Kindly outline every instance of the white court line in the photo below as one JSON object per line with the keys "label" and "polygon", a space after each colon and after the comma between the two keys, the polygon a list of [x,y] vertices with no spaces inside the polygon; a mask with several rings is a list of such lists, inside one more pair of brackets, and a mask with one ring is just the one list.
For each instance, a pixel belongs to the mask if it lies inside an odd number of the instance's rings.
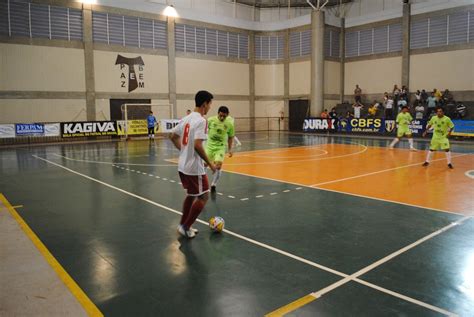
{"label": "white court line", "polygon": [[261,198],[265,196],[263,195],[259,195],[255,196],[257,198]]}
{"label": "white court line", "polygon": [[[330,181],[309,185],[311,187],[315,187],[328,184],[335,183],[339,182],[368,176],[386,172],[415,166],[422,166],[420,165],[424,162],[418,162],[420,163],[415,163],[396,167],[367,173],[350,177],[342,178]],[[459,154],[461,155],[453,156],[452,159],[468,155],[470,154]],[[431,162],[446,160],[446,158],[438,158],[440,159],[432,160]]]}
{"label": "white court line", "polygon": [[474,170],[469,170],[465,172],[465,175],[470,178],[473,179],[474,179]]}
{"label": "white court line", "polygon": [[[290,253],[255,240],[236,233],[227,229],[222,230],[226,233],[233,236],[277,253],[288,257],[330,273],[343,277],[343,279],[333,284],[343,285],[349,281],[350,279],[342,284],[340,283],[351,277],[356,282],[358,282],[357,276],[363,274],[381,264],[386,262],[398,255],[435,236],[461,223],[470,218],[471,217],[465,217],[460,220],[445,227],[413,243],[406,247],[401,249],[382,259],[351,275],[346,274]],[[120,192],[159,207],[165,210],[169,211],[178,215],[182,215],[182,213],[171,208],[155,202],[151,200],[135,194],[99,180],[73,170],[61,165],[35,155],[31,156],[68,171],[72,173],[93,181]],[[410,301],[428,308],[432,307],[441,312],[443,311],[448,313],[448,315],[454,316],[454,314],[414,299],[410,299]],[[394,292],[377,286],[377,290],[382,290],[388,294],[397,294]],[[196,221],[208,227],[208,222],[198,219]],[[322,295],[321,290],[311,294],[314,296],[319,295],[318,297]],[[399,293],[397,297],[404,299],[410,298]],[[363,285],[371,287],[372,284],[368,283]],[[329,288],[327,287],[322,290]]]}
{"label": "white court line", "polygon": [[303,186],[295,188],[296,190],[300,190],[304,187],[309,188],[314,190],[318,190],[338,193],[366,199],[381,201],[386,202],[413,207],[434,211],[443,212],[452,214],[460,216],[465,216],[465,214],[460,213],[452,211],[440,209],[418,205],[406,203],[398,201],[374,197],[347,192],[330,189],[325,188],[321,187],[312,187],[308,185],[292,182],[271,178],[261,176],[257,176],[250,174],[239,172],[223,170],[226,172],[241,175],[248,176],[254,178],[263,179],[277,182],[285,184],[290,184],[298,186]]}
{"label": "white court line", "polygon": [[[318,291],[311,293],[311,295],[317,298],[351,281],[361,282],[361,281],[358,277],[389,261],[394,258],[407,251],[458,225],[471,218],[472,217],[467,216],[440,229],[400,249],[377,261],[350,275]],[[414,303],[449,316],[453,316],[454,314],[450,312],[432,305],[410,298],[410,301]],[[386,293],[393,295],[392,293],[399,294],[381,287],[377,286],[375,289],[382,290]],[[364,285],[371,287],[373,284],[365,282]],[[396,296],[403,299],[410,297],[408,297],[401,294],[402,296]]]}
{"label": "white court line", "polygon": [[52,153],[52,155],[60,157],[70,161],[82,162],[87,163],[93,163],[98,164],[111,165],[115,164],[115,165],[136,166],[143,166],[148,167],[146,166],[171,167],[176,167],[176,164],[145,164],[135,163],[117,162],[113,162],[99,161],[91,160],[75,159],[64,156],[54,153]]}

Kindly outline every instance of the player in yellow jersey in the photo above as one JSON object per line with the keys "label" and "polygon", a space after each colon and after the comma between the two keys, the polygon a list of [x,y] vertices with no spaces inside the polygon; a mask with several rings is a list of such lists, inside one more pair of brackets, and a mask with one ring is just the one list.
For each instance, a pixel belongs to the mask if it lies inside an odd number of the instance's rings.
{"label": "player in yellow jersey", "polygon": [[401,112],[397,115],[396,122],[398,125],[397,132],[397,136],[391,143],[389,147],[391,149],[393,149],[395,145],[399,142],[402,137],[406,136],[408,139],[410,150],[415,151],[417,150],[414,147],[413,142],[412,133],[409,127],[409,125],[413,119],[410,113],[409,112],[408,105],[407,107],[406,105],[402,107],[402,112]]}
{"label": "player in yellow jersey", "polygon": [[433,126],[433,134],[426,160],[423,164],[423,166],[428,166],[434,151],[439,150],[444,150],[446,154],[449,169],[453,169],[453,164],[452,166],[451,159],[450,144],[448,138],[453,130],[454,125],[450,118],[444,115],[444,110],[439,106],[436,110],[436,115],[431,118],[423,135],[426,136],[428,130]]}
{"label": "player in yellow jersey", "polygon": [[221,170],[226,151],[227,146],[230,158],[233,154],[232,149],[234,136],[235,134],[233,120],[228,120],[229,110],[225,105],[218,108],[218,115],[208,118],[208,139],[206,145],[206,153],[211,161],[216,166],[217,170],[213,177],[211,185],[211,192],[215,192],[217,183],[221,175]]}

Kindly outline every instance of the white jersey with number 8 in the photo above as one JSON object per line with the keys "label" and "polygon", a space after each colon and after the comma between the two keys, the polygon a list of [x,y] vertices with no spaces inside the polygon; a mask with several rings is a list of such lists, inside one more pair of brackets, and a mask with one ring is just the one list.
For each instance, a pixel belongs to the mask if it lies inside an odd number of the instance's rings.
{"label": "white jersey with number 8", "polygon": [[207,140],[207,121],[199,112],[193,112],[182,119],[178,125],[173,130],[174,133],[180,136],[180,141],[181,147],[178,165],[178,170],[184,174],[189,175],[204,175],[206,172],[203,161],[195,150],[195,140],[199,139],[203,140]]}

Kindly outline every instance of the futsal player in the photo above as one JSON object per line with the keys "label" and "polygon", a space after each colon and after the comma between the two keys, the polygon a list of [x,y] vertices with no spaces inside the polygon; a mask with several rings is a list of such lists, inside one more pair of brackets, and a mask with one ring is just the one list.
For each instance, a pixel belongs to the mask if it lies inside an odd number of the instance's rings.
{"label": "futsal player", "polygon": [[402,111],[397,115],[396,120],[397,125],[398,123],[397,132],[397,136],[391,143],[389,147],[391,149],[393,149],[395,145],[399,142],[402,137],[406,136],[408,139],[410,150],[415,151],[417,150],[414,147],[412,135],[412,133],[409,127],[409,125],[413,119],[410,113],[409,112],[408,105],[407,107],[406,105],[402,107]]}
{"label": "futsal player", "polygon": [[453,166],[451,162],[451,156],[449,139],[448,138],[451,134],[453,130],[454,125],[450,118],[444,115],[444,110],[439,106],[436,110],[436,115],[431,118],[423,135],[425,137],[429,129],[433,126],[433,135],[431,141],[429,150],[425,161],[422,166],[428,166],[431,160],[434,151],[439,150],[444,150],[446,155],[447,162],[450,169],[453,169]]}
{"label": "futsal player", "polygon": [[214,174],[216,170],[214,165],[206,154],[203,143],[207,138],[207,121],[203,116],[207,114],[212,104],[213,95],[207,91],[199,91],[195,96],[195,107],[193,112],[181,120],[178,125],[174,128],[170,136],[171,141],[180,152],[178,166],[178,170],[182,185],[186,192],[186,197],[183,203],[183,213],[177,231],[183,236],[190,239],[195,237],[198,232],[198,230],[191,227],[200,214],[209,198],[209,185],[203,161],[207,164]]}
{"label": "futsal player", "polygon": [[217,183],[220,177],[222,172],[221,170],[226,152],[226,147],[228,148],[229,158],[233,155],[232,149],[234,136],[235,134],[233,120],[228,120],[229,110],[225,105],[218,108],[218,115],[208,118],[208,139],[206,143],[206,153],[210,159],[215,165],[217,170],[213,177],[211,185],[211,192],[215,192]]}

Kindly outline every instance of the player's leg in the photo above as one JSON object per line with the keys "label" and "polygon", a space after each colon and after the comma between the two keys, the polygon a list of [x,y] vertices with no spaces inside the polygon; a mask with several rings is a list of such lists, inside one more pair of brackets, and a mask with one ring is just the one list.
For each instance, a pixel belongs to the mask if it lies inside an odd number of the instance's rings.
{"label": "player's leg", "polygon": [[453,170],[453,166],[451,160],[450,144],[448,138],[444,138],[439,142],[441,143],[440,148],[445,151],[446,159],[447,159],[448,167]]}
{"label": "player's leg", "polygon": [[424,163],[423,162],[423,166],[428,166],[430,162],[434,152],[440,147],[439,144],[438,139],[434,138],[432,138],[430,145],[429,151],[428,151],[426,159]]}
{"label": "player's leg", "polygon": [[402,128],[399,127],[397,130],[397,137],[393,139],[393,140],[390,144],[389,148],[391,149],[395,148],[394,147],[400,140],[404,135],[405,133]]}
{"label": "player's leg", "polygon": [[[193,194],[196,198],[193,202],[189,213],[182,226],[181,225],[182,230],[179,232],[189,238],[193,238],[196,233],[192,226],[195,221],[204,208],[208,200],[209,196],[209,186],[208,182],[207,175],[199,175],[195,176],[192,176],[193,190],[191,191],[198,194]],[[181,233],[184,232],[185,234]]]}
{"label": "player's leg", "polygon": [[416,149],[414,147],[414,143],[411,131],[410,132],[406,134],[406,135],[408,139],[409,146],[411,151],[416,151]]}
{"label": "player's leg", "polygon": [[214,163],[217,169],[213,176],[213,179],[211,185],[211,192],[215,192],[217,183],[222,174],[222,165],[224,160],[225,154],[225,149],[223,148],[214,151]]}

